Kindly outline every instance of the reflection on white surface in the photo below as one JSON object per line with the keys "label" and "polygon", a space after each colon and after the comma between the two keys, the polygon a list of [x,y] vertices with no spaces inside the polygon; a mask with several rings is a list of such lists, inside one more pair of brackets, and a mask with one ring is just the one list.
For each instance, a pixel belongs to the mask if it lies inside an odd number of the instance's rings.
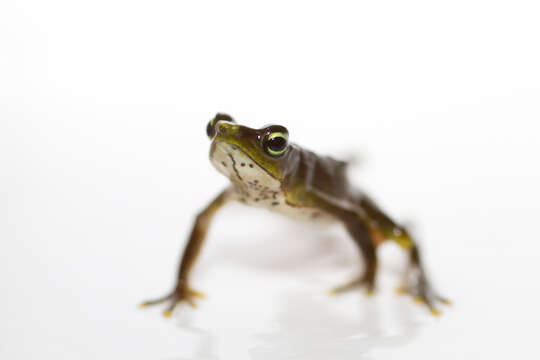
{"label": "reflection on white surface", "polygon": [[216,353],[217,349],[215,344],[216,340],[214,335],[213,335],[208,331],[190,327],[186,325],[182,325],[178,324],[184,334],[194,335],[195,337],[194,341],[196,344],[193,352],[195,356],[188,358],[183,358],[171,357],[163,358],[166,360],[219,360],[220,358]]}
{"label": "reflection on white surface", "polygon": [[[357,303],[349,302],[340,310],[346,310],[350,313],[341,312],[324,299],[306,294],[297,294],[286,297],[272,327],[265,332],[261,333],[247,334],[245,346],[251,360],[289,359],[327,359],[336,357],[343,360],[369,358],[369,351],[374,349],[398,347],[411,341],[417,334],[421,326],[419,322],[414,320],[412,304],[401,301],[395,301],[393,321],[384,320],[380,302],[373,299]],[[183,334],[196,335],[196,345],[193,355],[189,360],[225,359],[229,357],[217,355],[220,350],[216,345],[216,336],[211,329],[202,330],[188,325],[189,320],[180,318],[177,324]],[[239,334],[230,334],[221,339],[225,342]],[[183,360],[189,358],[169,358]],[[362,309],[359,314],[358,309]]]}
{"label": "reflection on white surface", "polygon": [[388,334],[388,328],[383,325],[381,310],[374,301],[368,301],[358,306],[363,306],[362,316],[351,316],[345,313],[340,314],[335,311],[324,301],[308,301],[306,297],[297,296],[288,300],[278,319],[277,329],[273,332],[258,337],[263,343],[250,350],[251,359],[255,360],[288,359],[311,359],[318,360],[336,358],[347,360],[367,358],[368,351],[374,348],[397,346],[412,340],[418,330],[419,325],[413,322],[408,313],[410,307],[404,306],[399,314],[398,320],[397,333]]}
{"label": "reflection on white surface", "polygon": [[[284,302],[282,312],[278,316],[274,328],[265,333],[253,335],[255,345],[251,346],[246,343],[250,360],[289,359],[327,359],[336,357],[344,360],[369,358],[368,352],[373,349],[380,348],[392,348],[406,343],[412,340],[419,330],[420,324],[411,318],[411,305],[403,302],[397,302],[399,309],[396,319],[397,323],[393,328],[384,323],[377,302],[368,301],[363,304],[357,304],[364,306],[361,316],[348,316],[328,307],[328,304],[320,299],[316,300],[306,294],[288,297]],[[211,329],[205,330],[190,327],[180,320],[178,325],[183,332],[189,333],[197,337],[197,344],[193,356],[188,360],[202,360],[225,359],[217,355],[216,338]],[[169,358],[179,360],[188,358]]]}

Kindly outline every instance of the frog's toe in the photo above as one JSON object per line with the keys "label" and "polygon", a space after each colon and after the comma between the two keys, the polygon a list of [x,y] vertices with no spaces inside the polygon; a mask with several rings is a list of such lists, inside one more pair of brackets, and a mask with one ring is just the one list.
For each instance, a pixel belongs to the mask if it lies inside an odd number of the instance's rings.
{"label": "frog's toe", "polygon": [[158,298],[150,300],[144,301],[141,303],[139,305],[140,308],[144,308],[149,306],[158,304],[163,303],[173,298],[174,297],[174,293],[172,293],[165,296]]}
{"label": "frog's toe", "polygon": [[364,287],[366,288],[366,296],[370,296],[374,294],[374,286],[373,281],[368,281],[365,277],[361,277],[357,279],[336,287],[329,292],[333,295],[344,293],[348,292],[357,288]]}
{"label": "frog's toe", "polygon": [[406,286],[402,286],[396,289],[396,293],[400,295],[407,294],[411,295],[416,303],[426,306],[433,315],[437,316],[441,314],[441,311],[436,307],[436,303],[441,303],[446,305],[450,305],[451,301],[435,293],[431,288],[432,287],[424,285],[422,286],[413,287],[413,288]]}
{"label": "frog's toe", "polygon": [[207,298],[205,297],[207,296],[203,293],[192,289],[188,289],[188,292],[189,296],[198,298],[203,299]]}
{"label": "frog's toe", "polygon": [[403,286],[400,286],[395,289],[395,294],[400,295],[404,295],[409,293],[408,289],[407,288]]}
{"label": "frog's toe", "polygon": [[434,299],[426,294],[420,294],[422,295],[417,295],[413,297],[413,300],[417,303],[426,306],[430,312],[434,315],[439,315],[441,314],[440,310],[437,309],[434,304],[435,303]]}
{"label": "frog's toe", "polygon": [[454,303],[450,300],[444,297],[438,296],[437,295],[437,300],[443,304],[447,305],[448,306],[452,306],[453,304]]}
{"label": "frog's toe", "polygon": [[163,317],[171,317],[176,307],[180,303],[185,301],[192,307],[196,309],[197,305],[194,298],[205,298],[205,295],[202,293],[186,287],[187,288],[178,288],[170,294],[160,298],[143,302],[139,306],[142,308],[152,305],[169,302],[169,306],[167,308],[163,313]]}

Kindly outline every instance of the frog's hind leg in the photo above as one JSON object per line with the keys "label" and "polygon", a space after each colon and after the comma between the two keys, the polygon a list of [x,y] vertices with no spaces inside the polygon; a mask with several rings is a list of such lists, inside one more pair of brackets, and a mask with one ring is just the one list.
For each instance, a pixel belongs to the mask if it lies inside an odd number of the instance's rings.
{"label": "frog's hind leg", "polygon": [[351,213],[342,218],[346,228],[356,244],[359,248],[365,263],[365,269],[362,275],[356,279],[330,290],[332,294],[337,294],[349,291],[361,287],[365,287],[368,296],[373,294],[375,287],[375,279],[377,267],[377,258],[375,242],[373,239],[369,228],[357,213]]}
{"label": "frog's hind leg", "polygon": [[[440,312],[435,305],[439,302],[448,305],[452,304],[448,299],[439,295],[433,288],[427,276],[421,260],[420,251],[417,245],[410,240],[409,255],[409,262],[408,267],[405,272],[404,281],[401,287],[396,291],[399,293],[406,293],[412,295],[415,301],[419,303],[424,304],[428,307],[432,314],[439,316]],[[404,235],[408,236],[404,230]]]}
{"label": "frog's hind leg", "polygon": [[438,295],[433,289],[427,277],[423,266],[419,248],[417,244],[409,234],[405,228],[399,225],[383,212],[372,200],[363,195],[359,200],[359,205],[366,213],[370,221],[372,233],[376,235],[372,237],[376,240],[376,245],[385,240],[391,240],[395,242],[409,253],[409,263],[405,275],[403,285],[397,290],[401,293],[407,293],[412,295],[417,302],[425,304],[434,315],[440,313],[434,305],[438,302],[449,304],[448,300]]}

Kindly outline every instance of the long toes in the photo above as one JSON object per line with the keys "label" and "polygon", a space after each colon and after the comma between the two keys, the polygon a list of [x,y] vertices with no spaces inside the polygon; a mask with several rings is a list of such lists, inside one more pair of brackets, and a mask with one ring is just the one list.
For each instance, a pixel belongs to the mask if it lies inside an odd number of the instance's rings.
{"label": "long toes", "polygon": [[369,295],[373,293],[374,288],[373,284],[369,284],[364,278],[360,278],[360,279],[355,280],[340,286],[336,287],[335,288],[331,290],[331,294],[338,294],[350,291],[354,289],[359,287],[366,286],[367,288],[367,294]]}
{"label": "long toes", "polygon": [[193,308],[197,308],[197,305],[195,301],[190,297],[189,297],[184,300]]}
{"label": "long toes", "polygon": [[427,302],[426,304],[428,308],[432,315],[437,316],[441,315],[441,311],[436,308],[431,302]]}
{"label": "long toes", "polygon": [[195,290],[189,289],[188,291],[188,295],[194,297],[202,299],[205,299],[206,297],[207,296],[203,293]]}
{"label": "long toes", "polygon": [[403,295],[408,294],[410,293],[409,289],[403,286],[402,286],[395,288],[395,294],[399,295]]}
{"label": "long toes", "polygon": [[175,293],[159,298],[147,301],[145,301],[139,304],[139,307],[143,308],[149,306],[159,304],[167,301],[173,298],[174,294]]}
{"label": "long toes", "polygon": [[428,308],[432,315],[439,316],[441,313],[434,305],[432,300],[430,299],[425,295],[420,295],[418,296],[414,296],[413,298],[416,303],[424,305]]}
{"label": "long toes", "polygon": [[413,298],[415,302],[425,305],[428,308],[432,315],[437,316],[441,315],[441,311],[434,306],[438,302],[445,304],[451,304],[449,300],[440,296],[436,294],[429,288],[420,288],[412,292]]}
{"label": "long toes", "polygon": [[344,285],[343,286],[339,286],[334,288],[330,291],[330,293],[335,295],[350,291],[351,290],[355,287],[354,286]]}
{"label": "long toes", "polygon": [[430,299],[426,299],[425,302],[425,303],[432,315],[437,316],[441,315],[440,309],[439,311],[436,307],[435,307],[433,303]]}
{"label": "long toes", "polygon": [[359,284],[355,284],[349,283],[351,284],[347,284],[340,286],[336,287],[331,290],[331,294],[339,294],[351,291],[352,290],[355,288],[360,286]]}
{"label": "long toes", "polygon": [[437,300],[442,303],[448,306],[449,306],[453,305],[452,301],[446,298],[440,296],[436,296]]}
{"label": "long toes", "polygon": [[163,316],[168,318],[172,316],[174,310],[179,301],[179,297],[177,294],[173,294],[171,297],[171,302],[168,308],[163,312]]}
{"label": "long toes", "polygon": [[372,297],[375,293],[374,289],[373,287],[369,287],[367,288],[366,288],[365,292],[365,296],[368,297]]}

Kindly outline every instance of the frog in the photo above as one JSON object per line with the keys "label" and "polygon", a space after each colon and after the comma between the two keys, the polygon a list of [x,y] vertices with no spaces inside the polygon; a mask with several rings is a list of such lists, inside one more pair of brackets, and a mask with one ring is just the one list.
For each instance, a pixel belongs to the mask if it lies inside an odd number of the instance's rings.
{"label": "frog", "polygon": [[407,263],[402,282],[396,292],[410,295],[417,302],[425,305],[433,315],[441,314],[439,304],[451,304],[448,299],[439,295],[428,280],[417,241],[413,239],[406,227],[396,222],[371,198],[352,184],[348,175],[349,163],[329,156],[322,156],[289,141],[289,130],[284,126],[271,124],[257,129],[238,124],[229,114],[218,113],[207,123],[206,132],[210,142],[210,161],[217,171],[229,179],[230,184],[224,189],[196,216],[182,256],[173,290],[164,296],[141,303],[141,307],[164,303],[169,303],[162,315],[170,317],[178,304],[184,302],[196,307],[196,298],[205,298],[204,294],[192,288],[190,275],[202,248],[215,215],[228,203],[235,201],[250,207],[260,207],[307,224],[341,224],[357,247],[364,263],[364,269],[357,277],[332,289],[330,294],[341,294],[357,288],[364,288],[368,296],[374,293],[376,282],[376,275],[379,264],[377,250],[381,244],[390,240],[407,252]]}

